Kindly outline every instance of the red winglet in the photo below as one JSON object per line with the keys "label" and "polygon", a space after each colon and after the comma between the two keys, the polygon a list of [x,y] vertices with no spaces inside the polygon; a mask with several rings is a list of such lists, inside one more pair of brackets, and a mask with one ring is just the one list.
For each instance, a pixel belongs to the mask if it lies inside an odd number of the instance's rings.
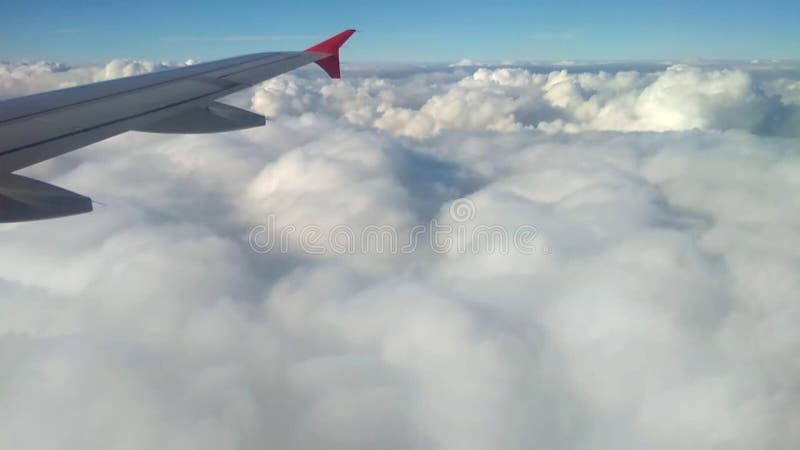
{"label": "red winglet", "polygon": [[307,52],[312,52],[330,55],[315,61],[332,78],[337,79],[341,76],[340,72],[339,51],[340,47],[349,39],[356,30],[350,29],[338,34],[305,50]]}

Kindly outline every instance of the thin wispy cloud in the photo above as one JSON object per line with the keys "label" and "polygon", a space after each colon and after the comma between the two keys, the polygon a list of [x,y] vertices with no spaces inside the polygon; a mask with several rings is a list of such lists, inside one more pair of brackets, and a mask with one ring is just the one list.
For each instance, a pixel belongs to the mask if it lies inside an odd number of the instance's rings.
{"label": "thin wispy cloud", "polygon": [[576,38],[576,34],[569,32],[543,32],[541,33],[537,33],[529,36],[529,39],[536,40],[571,40]]}
{"label": "thin wispy cloud", "polygon": [[161,41],[176,42],[233,42],[256,41],[281,41],[304,40],[312,40],[316,36],[306,35],[230,35],[226,36],[165,36],[160,38]]}

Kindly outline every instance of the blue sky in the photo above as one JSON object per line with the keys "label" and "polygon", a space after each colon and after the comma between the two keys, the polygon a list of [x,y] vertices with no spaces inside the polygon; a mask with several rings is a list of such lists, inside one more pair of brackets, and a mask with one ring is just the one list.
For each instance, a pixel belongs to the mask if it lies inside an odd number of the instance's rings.
{"label": "blue sky", "polygon": [[620,1],[566,2],[508,1],[489,2],[445,1],[245,1],[235,2],[222,0],[113,2],[90,0],[75,2],[43,0],[13,1],[0,1],[0,60],[53,59],[72,61],[94,61],[118,57],[180,60],[190,58],[208,59],[256,51],[301,49],[344,28],[354,27],[362,31],[347,46],[347,59],[369,61],[449,61],[467,58],[482,60],[523,59],[554,60],[668,59],[685,58],[745,59],[756,58],[800,58],[800,1],[667,1],[645,2]]}

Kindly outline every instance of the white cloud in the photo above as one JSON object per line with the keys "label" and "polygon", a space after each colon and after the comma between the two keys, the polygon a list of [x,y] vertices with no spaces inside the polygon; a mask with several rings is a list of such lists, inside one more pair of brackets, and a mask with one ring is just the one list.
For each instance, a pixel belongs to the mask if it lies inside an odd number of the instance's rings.
{"label": "white cloud", "polygon": [[[800,147],[796,135],[795,76],[736,68],[672,66],[662,71],[537,71],[530,67],[473,69],[442,67],[363,71],[343,81],[326,81],[314,67],[269,81],[235,100],[273,118],[265,128],[202,137],[128,133],[26,171],[105,202],[92,214],[59,220],[2,226],[0,235],[0,448],[41,449],[132,448],[445,448],[600,448],[629,449],[794,448],[800,439],[798,396],[800,245]],[[463,195],[476,207],[465,227],[534,225],[538,233],[534,252],[438,252],[424,246],[411,254],[336,254],[328,243],[324,256],[303,253],[297,233],[288,252],[257,253],[249,247],[249,232],[272,215],[280,226],[363,229],[370,225],[391,225],[405,237],[415,225],[454,224],[449,208]],[[70,68],[44,63],[2,65],[0,97],[157,69],[160,64],[114,61],[105,66]],[[456,246],[472,235],[455,236]]]}
{"label": "white cloud", "polygon": [[[0,61],[0,99],[32,94],[48,90],[60,89],[88,83],[141,74],[173,67],[173,64],[121,59],[111,61],[103,66],[71,66],[67,64],[43,61],[33,62],[14,63]],[[191,65],[189,60],[185,65]]]}
{"label": "white cloud", "polygon": [[453,63],[448,67],[472,67],[480,65],[476,62],[470,59],[465,58]]}
{"label": "white cloud", "polygon": [[[651,73],[633,71],[609,72],[570,72],[563,70],[544,73],[513,67],[481,68],[459,76],[463,66],[454,66],[443,71],[448,76],[431,89],[429,77],[394,79],[357,78],[324,85],[290,76],[267,82],[254,98],[254,107],[269,115],[283,113],[299,114],[311,107],[344,117],[353,124],[370,125],[397,135],[425,139],[447,130],[513,131],[523,128],[536,128],[545,132],[620,131],[659,131],[712,130],[744,130],[759,134],[796,136],[800,125],[800,117],[795,100],[795,81],[783,78],[759,82],[748,72],[740,68],[708,68],[674,65],[661,72]],[[414,90],[425,93],[424,101],[401,104]]]}

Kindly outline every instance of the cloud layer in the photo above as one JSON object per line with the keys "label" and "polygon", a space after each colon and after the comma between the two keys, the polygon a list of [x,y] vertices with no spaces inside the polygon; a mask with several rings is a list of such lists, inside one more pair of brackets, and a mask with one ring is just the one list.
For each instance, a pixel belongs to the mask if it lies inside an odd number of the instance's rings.
{"label": "cloud layer", "polygon": [[[123,135],[25,171],[103,202],[93,214],[54,221],[2,226],[0,235],[0,448],[35,449],[406,448],[699,449],[795,448],[800,440],[800,330],[800,199],[800,150],[796,72],[767,67],[684,65],[617,71],[604,66],[565,69],[517,66],[355,68],[345,81],[330,82],[313,68],[271,80],[230,100],[273,117],[266,128],[209,136]],[[389,225],[406,237],[418,225],[453,222],[451,206],[463,197],[476,209],[463,225],[536,226],[535,251],[439,251],[422,245],[412,254],[304,252],[291,232],[287,252],[258,253],[250,247],[251,231],[273,216],[279,228],[313,225],[323,230]],[[5,64],[0,71],[0,97],[153,70],[159,64],[115,61],[103,67],[71,67],[47,63]]]}
{"label": "cloud layer", "polygon": [[253,107],[266,114],[299,113],[313,107],[342,115],[356,125],[369,125],[392,134],[424,139],[437,135],[446,130],[483,130],[504,132],[534,129],[546,132],[625,131],[744,130],[757,134],[795,136],[800,128],[796,81],[785,78],[775,78],[762,82],[757,81],[751,73],[740,68],[706,68],[672,64],[661,71],[652,73],[629,70],[615,72],[595,71],[571,73],[564,69],[547,72],[515,67],[486,68],[478,66],[471,74],[458,70],[411,75],[398,80],[370,77],[352,82],[319,86],[291,75],[264,83],[253,99]]}

